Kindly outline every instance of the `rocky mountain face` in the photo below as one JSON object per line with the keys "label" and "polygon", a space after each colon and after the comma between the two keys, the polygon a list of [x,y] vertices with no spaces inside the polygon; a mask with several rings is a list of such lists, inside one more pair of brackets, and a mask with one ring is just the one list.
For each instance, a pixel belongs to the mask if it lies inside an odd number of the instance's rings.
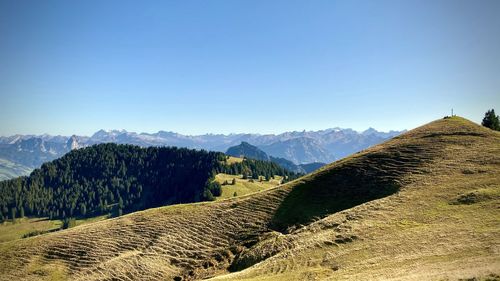
{"label": "rocky mountain face", "polygon": [[74,135],[70,137],[66,143],[66,148],[70,150],[71,150],[77,149],[82,147],[84,146],[80,144],[77,136]]}
{"label": "rocky mountain face", "polygon": [[[25,136],[17,135],[10,137],[4,137],[0,138],[0,179],[6,179],[27,174],[32,170],[39,167],[45,162],[51,161],[62,156],[73,149],[77,149],[81,147],[87,146],[88,138],[75,136],[68,137],[43,135],[41,136]],[[15,171],[11,167],[16,167]]]}
{"label": "rocky mountain face", "polygon": [[50,161],[62,155],[68,151],[65,143],[47,141],[40,137],[33,137],[29,138],[19,138],[9,143],[0,143],[0,158],[32,168],[36,168],[45,162]]}
{"label": "rocky mountain face", "polygon": [[[320,131],[287,132],[280,134],[231,134],[227,135],[219,134],[210,134],[190,136],[172,132],[162,131],[155,133],[142,133],[128,132],[124,130],[100,130],[89,137],[85,136],[76,136],[26,135],[17,135],[5,137],[0,137],[0,159],[24,168],[19,170],[28,171],[38,167],[43,163],[60,157],[71,150],[95,144],[110,142],[122,144],[131,144],[141,146],[173,146],[224,152],[229,148],[245,142],[257,147],[271,157],[285,165],[292,167],[288,161],[297,166],[301,164],[316,162],[328,163],[387,140],[401,133],[400,131],[380,132],[371,128],[363,132],[358,132],[351,129],[334,128]],[[2,174],[2,168],[0,164],[0,174]]]}

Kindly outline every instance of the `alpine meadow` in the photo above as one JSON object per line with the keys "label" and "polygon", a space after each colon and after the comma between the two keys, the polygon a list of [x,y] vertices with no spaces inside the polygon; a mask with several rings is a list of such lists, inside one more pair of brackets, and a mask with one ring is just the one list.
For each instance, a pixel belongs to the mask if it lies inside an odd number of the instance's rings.
{"label": "alpine meadow", "polygon": [[500,281],[500,115],[500,0],[427,0],[211,1],[124,1],[0,0],[0,239],[0,281],[163,281],[226,280],[269,281],[308,280]]}

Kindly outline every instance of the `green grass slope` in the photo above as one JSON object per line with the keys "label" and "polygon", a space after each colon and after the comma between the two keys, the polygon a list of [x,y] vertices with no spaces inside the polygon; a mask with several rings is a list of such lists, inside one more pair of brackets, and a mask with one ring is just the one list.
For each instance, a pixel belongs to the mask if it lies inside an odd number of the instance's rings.
{"label": "green grass slope", "polygon": [[[25,217],[23,218],[17,218],[14,223],[11,220],[0,223],[0,243],[16,240],[39,235],[44,234],[49,232],[53,232],[61,230],[63,225],[63,220],[50,220],[46,217],[36,218],[29,218]],[[75,219],[75,225],[80,225],[94,222],[106,219],[109,217],[104,215],[90,218],[83,218]]]}
{"label": "green grass slope", "polygon": [[495,279],[500,272],[500,174],[500,134],[459,117],[436,121],[411,131],[387,142],[326,166],[316,172],[289,183],[245,196],[215,202],[170,206],[134,213],[121,217],[83,225],[67,230],[0,244],[0,280],[192,280],[210,278],[229,280],[455,280],[462,278]]}
{"label": "green grass slope", "polygon": [[[282,181],[282,177],[277,175],[267,181],[261,175],[261,180],[253,179],[243,179],[242,175],[233,175],[222,173],[215,175],[215,180],[222,185],[222,193],[220,197],[217,197],[217,200],[232,198],[233,197],[246,195],[271,188],[279,185]],[[234,178],[235,184],[231,184]],[[229,184],[224,184],[226,182]]]}

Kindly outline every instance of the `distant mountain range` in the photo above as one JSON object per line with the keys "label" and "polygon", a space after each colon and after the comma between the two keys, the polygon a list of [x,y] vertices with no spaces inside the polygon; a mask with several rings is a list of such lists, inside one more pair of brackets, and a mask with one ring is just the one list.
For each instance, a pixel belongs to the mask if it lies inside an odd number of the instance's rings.
{"label": "distant mountain range", "polygon": [[172,132],[162,131],[155,133],[142,133],[128,132],[124,130],[99,130],[91,136],[78,136],[26,135],[17,135],[6,137],[0,137],[0,180],[25,174],[35,168],[40,167],[42,163],[58,158],[70,151],[70,150],[95,144],[111,142],[122,144],[131,144],[144,147],[151,146],[173,146],[224,152],[230,147],[246,142],[258,147],[270,157],[281,158],[292,162],[296,165],[317,162],[329,163],[336,160],[384,141],[402,133],[401,131],[380,132],[371,128],[361,133],[351,129],[332,128],[318,131],[287,132],[280,134],[210,134],[190,136]]}
{"label": "distant mountain range", "polygon": [[228,148],[225,154],[236,157],[245,157],[251,159],[269,161],[273,162],[290,171],[297,173],[304,174],[312,172],[317,169],[327,164],[319,162],[315,162],[306,164],[296,164],[288,159],[277,157],[270,156],[265,152],[259,148],[250,144],[246,142],[243,142],[239,145]]}
{"label": "distant mountain range", "polygon": [[277,157],[283,158],[291,161],[297,164],[302,164],[314,162],[318,162],[329,163],[337,159],[334,154],[326,149],[319,140],[308,137],[298,137],[292,139],[282,140],[269,144],[258,146],[268,154]]}

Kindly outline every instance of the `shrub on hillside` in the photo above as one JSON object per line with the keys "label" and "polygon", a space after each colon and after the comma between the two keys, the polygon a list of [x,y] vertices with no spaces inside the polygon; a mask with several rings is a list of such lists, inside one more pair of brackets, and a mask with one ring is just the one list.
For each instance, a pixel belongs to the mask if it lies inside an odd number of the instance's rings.
{"label": "shrub on hillside", "polygon": [[75,226],[76,226],[76,222],[75,218],[66,218],[64,219],[63,220],[62,229],[66,229],[71,228]]}
{"label": "shrub on hillside", "polygon": [[215,199],[215,198],[211,192],[209,191],[211,190],[205,189],[203,193],[203,199],[207,201],[214,201]]}
{"label": "shrub on hillside", "polygon": [[216,197],[221,196],[222,192],[221,186],[218,182],[214,181],[208,183],[206,188],[212,195]]}

